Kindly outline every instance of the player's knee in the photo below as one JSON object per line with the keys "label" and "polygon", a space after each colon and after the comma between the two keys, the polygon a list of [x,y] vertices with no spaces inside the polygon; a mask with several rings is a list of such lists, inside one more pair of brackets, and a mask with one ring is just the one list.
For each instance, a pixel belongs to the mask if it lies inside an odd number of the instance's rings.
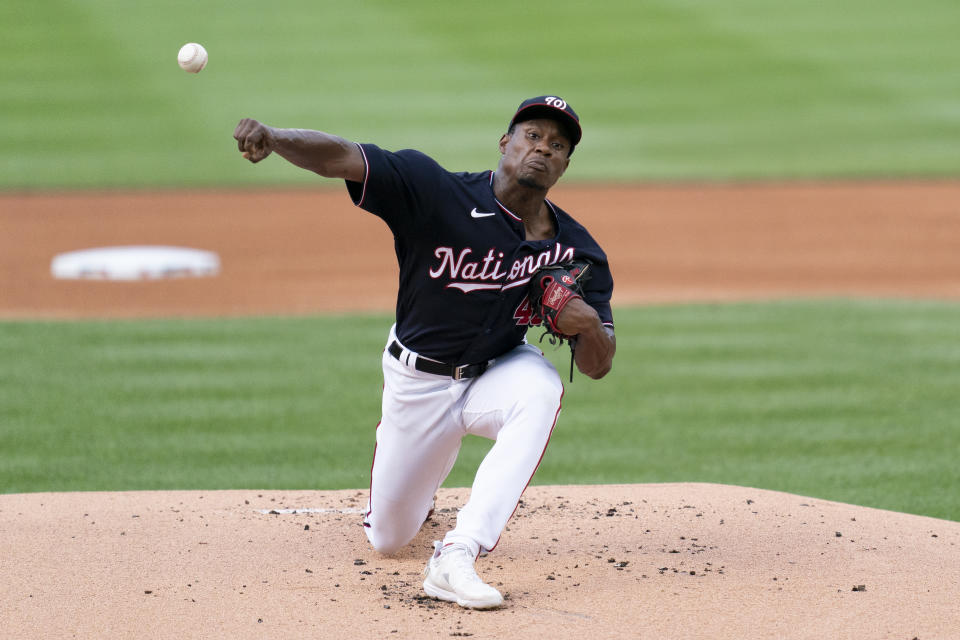
{"label": "player's knee", "polygon": [[377,529],[369,525],[365,525],[365,531],[370,543],[377,552],[384,554],[391,554],[396,552],[406,545],[409,541],[392,530]]}
{"label": "player's knee", "polygon": [[409,543],[415,537],[417,530],[410,531],[411,527],[399,527],[392,523],[388,527],[377,523],[377,519],[368,518],[364,523],[364,529],[370,543],[377,552],[388,555],[397,552]]}
{"label": "player's knee", "polygon": [[407,543],[394,539],[374,538],[370,538],[371,544],[376,551],[382,554],[389,555],[395,553],[401,549]]}

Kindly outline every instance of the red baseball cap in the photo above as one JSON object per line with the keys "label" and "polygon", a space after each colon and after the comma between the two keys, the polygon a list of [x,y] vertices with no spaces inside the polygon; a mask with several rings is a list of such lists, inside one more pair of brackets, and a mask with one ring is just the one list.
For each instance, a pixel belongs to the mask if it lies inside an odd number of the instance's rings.
{"label": "red baseball cap", "polygon": [[540,96],[526,100],[521,103],[511,121],[508,128],[513,127],[516,123],[537,118],[551,118],[562,124],[566,130],[571,141],[570,155],[581,139],[582,133],[578,115],[566,101],[556,96]]}

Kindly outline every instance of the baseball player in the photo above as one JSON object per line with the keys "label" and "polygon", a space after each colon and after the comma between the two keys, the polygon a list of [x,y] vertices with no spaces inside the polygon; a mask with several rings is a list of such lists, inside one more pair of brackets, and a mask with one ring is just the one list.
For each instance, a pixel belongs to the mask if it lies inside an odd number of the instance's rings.
{"label": "baseball player", "polygon": [[[255,164],[274,152],[295,165],[325,177],[343,179],[354,204],[383,219],[394,235],[400,277],[395,322],[388,332],[382,362],[384,380],[381,421],[377,429],[368,503],[363,525],[370,542],[379,553],[393,553],[412,541],[432,511],[434,496],[454,465],[464,435],[475,434],[495,441],[476,473],[470,496],[426,566],[423,587],[428,596],[479,609],[498,607],[504,599],[498,590],[484,583],[474,570],[477,555],[493,550],[544,454],[560,410],[563,387],[559,373],[536,345],[526,342],[527,327],[539,323],[576,347],[572,356],[581,373],[601,379],[610,370],[616,347],[610,303],[613,283],[605,254],[584,227],[545,196],[566,170],[582,134],[578,116],[567,102],[554,95],[523,100],[499,141],[500,160],[496,171],[449,173],[429,156],[414,150],[388,151],[371,144],[359,144],[321,131],[273,128],[251,119],[242,119],[233,132],[243,156]],[[561,271],[545,276],[537,269],[574,260],[589,264],[590,276],[581,289],[573,285],[580,275]],[[528,295],[532,282],[541,288]]]}

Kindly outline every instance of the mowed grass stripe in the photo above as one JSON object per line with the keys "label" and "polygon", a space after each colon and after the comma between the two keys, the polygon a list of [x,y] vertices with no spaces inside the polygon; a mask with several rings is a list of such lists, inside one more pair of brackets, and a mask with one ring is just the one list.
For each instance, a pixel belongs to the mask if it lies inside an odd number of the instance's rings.
{"label": "mowed grass stripe", "polygon": [[[960,518],[956,389],[960,387],[960,304],[920,302],[814,301],[761,304],[661,306],[617,310],[618,354],[612,374],[597,383],[578,374],[567,386],[561,418],[535,482],[541,484],[700,481],[747,485],[951,519]],[[156,321],[0,323],[0,491],[273,488],[348,488],[366,486],[382,385],[379,362],[389,316],[358,316]],[[489,442],[469,437],[447,486],[467,486]],[[564,377],[569,365],[568,352],[546,348]]]}
{"label": "mowed grass stripe", "polygon": [[[834,3],[673,0],[640,3],[612,0],[596,11],[579,2],[486,3],[482,12],[471,4],[453,3],[438,12],[434,2],[366,3],[349,7],[294,0],[280,12],[266,12],[252,0],[190,4],[188,25],[175,4],[151,5],[104,0],[39,2],[0,6],[0,52],[5,53],[5,73],[0,76],[0,134],[16,152],[0,156],[0,188],[278,184],[316,183],[317,177],[273,159],[253,168],[239,160],[229,137],[238,119],[249,115],[277,125],[319,128],[389,148],[418,147],[454,170],[489,168],[497,163],[496,140],[519,101],[531,95],[558,93],[569,99],[584,119],[585,137],[567,175],[568,180],[706,179],[835,176],[954,176],[960,168],[956,149],[960,128],[956,111],[960,90],[951,71],[960,66],[960,50],[954,43],[960,4],[947,0],[919,0],[909,6],[889,0]],[[174,54],[185,41],[202,41],[211,54],[209,67],[197,76],[180,71]]]}

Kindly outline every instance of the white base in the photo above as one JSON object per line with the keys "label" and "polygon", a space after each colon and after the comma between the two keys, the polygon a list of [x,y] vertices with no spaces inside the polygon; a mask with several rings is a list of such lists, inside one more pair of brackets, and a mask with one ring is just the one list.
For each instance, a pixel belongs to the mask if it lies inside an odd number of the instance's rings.
{"label": "white base", "polygon": [[88,249],[64,253],[55,256],[51,265],[51,274],[58,279],[80,279],[130,281],[191,277],[215,276],[219,273],[220,261],[216,253],[195,249],[164,246],[119,246]]}

